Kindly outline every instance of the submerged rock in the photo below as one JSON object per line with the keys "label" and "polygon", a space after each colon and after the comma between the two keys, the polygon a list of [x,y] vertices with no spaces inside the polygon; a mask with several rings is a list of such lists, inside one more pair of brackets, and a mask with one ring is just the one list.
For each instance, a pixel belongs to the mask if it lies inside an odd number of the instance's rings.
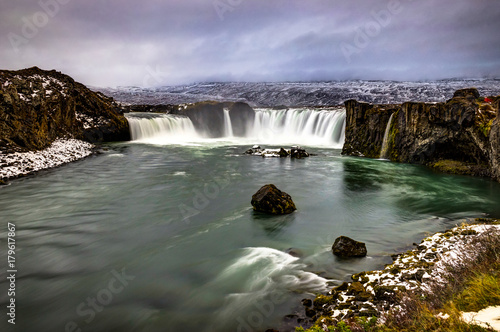
{"label": "submerged rock", "polygon": [[340,237],[336,239],[332,247],[332,251],[336,256],[343,257],[363,257],[367,255],[367,251],[365,243],[356,241],[348,237],[344,236],[340,236]]}
{"label": "submerged rock", "polygon": [[272,184],[268,184],[260,188],[252,197],[251,203],[255,211],[278,215],[287,214],[291,213],[297,209],[290,195],[286,193],[279,190],[276,186]]}
{"label": "submerged rock", "polygon": [[299,258],[304,256],[303,252],[299,249],[293,248],[288,248],[288,249],[284,251],[291,256]]}

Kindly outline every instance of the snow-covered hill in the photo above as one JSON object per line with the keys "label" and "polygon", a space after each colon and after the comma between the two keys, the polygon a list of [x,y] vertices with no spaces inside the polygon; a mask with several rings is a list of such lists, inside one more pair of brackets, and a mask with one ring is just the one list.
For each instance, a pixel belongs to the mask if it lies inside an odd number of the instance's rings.
{"label": "snow-covered hill", "polygon": [[353,99],[374,103],[398,103],[410,101],[440,102],[451,98],[456,90],[468,87],[476,87],[483,96],[500,94],[500,79],[470,80],[454,79],[428,82],[363,81],[325,82],[271,83],[200,83],[178,86],[169,86],[154,88],[127,87],[109,88],[91,88],[113,97],[122,103],[135,104],[175,104],[190,103],[208,100],[221,101],[240,101],[248,103],[253,106],[270,107],[283,105],[288,106],[319,106],[343,104],[344,100]]}

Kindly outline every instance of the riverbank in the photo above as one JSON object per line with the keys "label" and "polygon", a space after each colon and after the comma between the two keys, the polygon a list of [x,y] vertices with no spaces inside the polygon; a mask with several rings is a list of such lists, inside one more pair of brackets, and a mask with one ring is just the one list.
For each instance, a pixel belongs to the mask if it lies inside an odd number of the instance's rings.
{"label": "riverbank", "polygon": [[[304,301],[306,314],[316,321],[310,331],[319,331],[341,326],[358,331],[391,331],[394,326],[401,331],[406,330],[404,325],[415,324],[422,312],[431,317],[429,324],[444,326],[452,321],[451,317],[460,310],[470,309],[475,299],[467,299],[465,305],[461,305],[458,299],[467,288],[468,283],[484,271],[498,277],[498,271],[500,256],[497,250],[500,239],[500,225],[497,220],[475,219],[479,224],[457,226],[450,230],[427,237],[414,249],[402,254],[393,256],[394,262],[381,270],[364,272],[353,275],[352,280],[334,288],[327,294],[317,296],[313,302]],[[485,301],[472,309],[479,311],[493,305],[498,305],[494,299],[500,298],[500,294],[495,295],[492,302]],[[425,330],[430,330],[431,326],[426,326]],[[436,310],[445,312],[431,313]]]}
{"label": "riverbank", "polygon": [[94,153],[95,145],[81,140],[73,139],[56,139],[48,148],[38,151],[18,152],[8,153],[0,151],[0,184],[4,183],[8,180],[32,174],[40,170],[52,168],[87,157]]}

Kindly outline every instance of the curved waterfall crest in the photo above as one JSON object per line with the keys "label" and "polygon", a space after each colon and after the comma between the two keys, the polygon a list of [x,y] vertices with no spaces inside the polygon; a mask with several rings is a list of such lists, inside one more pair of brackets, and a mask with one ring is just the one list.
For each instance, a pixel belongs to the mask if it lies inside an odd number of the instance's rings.
{"label": "curved waterfall crest", "polygon": [[[231,114],[230,109],[224,108],[220,122],[224,129],[220,131],[221,136],[216,138],[249,144],[249,142],[263,144],[297,144],[313,146],[317,145],[341,148],[344,142],[346,113],[344,108],[322,109],[296,108],[279,110],[267,109],[255,109],[255,119],[246,123],[247,129],[244,136],[238,138],[234,132],[233,123],[238,120],[238,114]],[[132,140],[160,144],[175,141],[193,142],[208,139],[206,128],[201,129],[196,127],[193,121],[187,116],[167,114],[135,113],[128,113],[127,118],[130,125]]]}
{"label": "curved waterfall crest", "polygon": [[192,122],[189,118],[180,116],[165,114],[159,114],[140,113],[127,115],[127,119],[129,123],[132,141],[147,141],[156,138],[198,138],[200,137],[195,128]]}

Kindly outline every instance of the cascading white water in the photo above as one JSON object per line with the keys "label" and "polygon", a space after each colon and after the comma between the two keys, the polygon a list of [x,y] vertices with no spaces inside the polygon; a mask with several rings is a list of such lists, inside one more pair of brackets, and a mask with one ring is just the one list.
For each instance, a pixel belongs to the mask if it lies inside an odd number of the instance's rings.
{"label": "cascading white water", "polygon": [[234,136],[233,133],[232,125],[230,116],[229,109],[224,108],[224,121],[225,137],[232,137]]}
{"label": "cascading white water", "polygon": [[345,123],[346,114],[344,110],[322,110],[298,109],[279,110],[257,109],[256,116],[251,135],[265,142],[288,143],[296,143],[306,145],[324,145],[337,147],[341,147],[344,141]]}
{"label": "cascading white water", "polygon": [[217,139],[207,139],[202,134],[197,132],[193,124],[189,118],[181,116],[165,114],[133,113],[127,115],[131,130],[131,136],[134,141],[156,144],[180,144],[221,140],[225,142],[229,141],[239,144],[290,145],[298,144],[309,146],[325,146],[337,148],[341,148],[344,142],[345,122],[346,115],[344,109],[339,108],[334,110],[296,109],[279,110],[263,109],[255,109],[255,123],[250,124],[245,137],[234,137],[231,117],[229,109],[224,109],[224,137]]}
{"label": "cascading white water", "polygon": [[142,114],[141,116],[133,115],[126,116],[129,122],[132,140],[147,143],[180,143],[192,140],[197,140],[200,136],[196,131],[192,122],[189,118],[185,117],[170,115],[148,114],[146,115]]}
{"label": "cascading white water", "polygon": [[380,159],[388,159],[388,152],[389,138],[390,128],[391,126],[394,113],[392,113],[388,121],[385,131],[383,139],[383,141],[380,154]]}

